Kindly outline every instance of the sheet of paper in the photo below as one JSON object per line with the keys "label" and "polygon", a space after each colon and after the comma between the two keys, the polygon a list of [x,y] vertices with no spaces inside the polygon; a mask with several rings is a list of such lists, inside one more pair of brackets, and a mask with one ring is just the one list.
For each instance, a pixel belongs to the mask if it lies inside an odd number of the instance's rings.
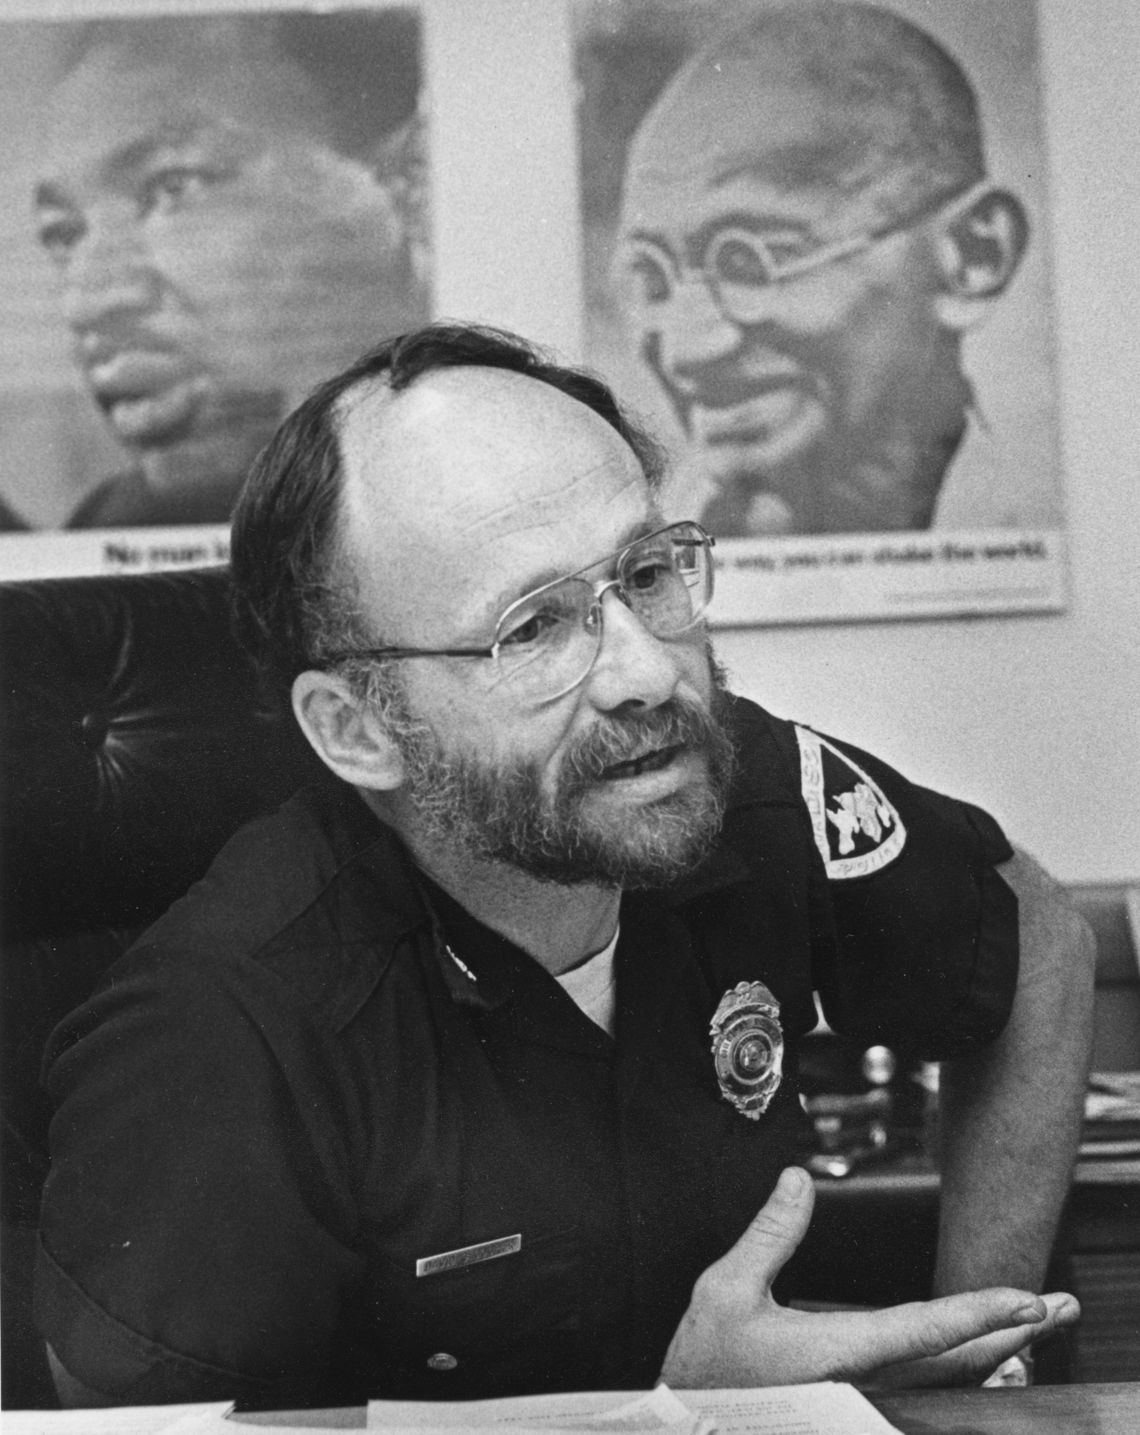
{"label": "sheet of paper", "polygon": [[810,1384],[737,1390],[727,1389],[705,1391],[685,1390],[676,1393],[688,1408],[708,1418],[720,1435],[898,1435],[897,1428],[888,1422],[860,1392],[850,1385],[836,1382],[820,1382]]}
{"label": "sheet of paper", "polygon": [[597,1392],[579,1392],[542,1396],[526,1396],[487,1400],[449,1402],[421,1401],[369,1401],[365,1421],[368,1428],[389,1430],[394,1427],[416,1429],[434,1426],[457,1428],[466,1424],[475,1427],[503,1424],[529,1423],[536,1425],[555,1422],[558,1417],[592,1416],[614,1406],[621,1397],[610,1391]]}
{"label": "sheet of paper", "polygon": [[426,1402],[371,1402],[368,1408],[367,1425],[388,1435],[453,1435],[458,1427],[467,1431],[506,1430],[512,1435],[554,1435],[555,1431],[604,1432],[668,1431],[671,1435],[715,1429],[723,1435],[888,1435],[896,1430],[854,1386],[833,1382],[746,1390],[689,1391],[671,1392],[664,1384],[647,1394],[616,1405],[613,1391],[442,1404]]}
{"label": "sheet of paper", "polygon": [[230,1431],[221,1422],[233,1408],[233,1401],[216,1403],[82,1409],[59,1411],[3,1411],[4,1435],[164,1435],[178,1427],[178,1435],[189,1435],[198,1424],[215,1425],[219,1431]]}
{"label": "sheet of paper", "polygon": [[657,1432],[662,1435],[707,1435],[711,1427],[662,1384],[652,1391],[625,1399],[614,1392],[589,1392],[468,1402],[369,1402],[367,1414],[367,1427],[385,1431],[387,1435],[454,1435],[454,1430],[508,1430],[511,1435],[554,1435],[560,1431],[601,1435],[632,1435],[636,1432]]}

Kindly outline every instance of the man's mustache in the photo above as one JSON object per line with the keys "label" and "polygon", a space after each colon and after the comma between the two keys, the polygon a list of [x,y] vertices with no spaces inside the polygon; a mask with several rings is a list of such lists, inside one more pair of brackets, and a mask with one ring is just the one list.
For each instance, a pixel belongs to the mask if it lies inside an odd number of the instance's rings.
{"label": "man's mustache", "polygon": [[639,712],[620,718],[602,717],[591,730],[580,737],[569,750],[564,765],[564,779],[569,791],[577,792],[604,778],[607,770],[617,765],[635,761],[653,752],[671,748],[703,750],[724,741],[723,729],[713,714],[697,704],[684,699],[674,698],[648,712]]}
{"label": "man's mustache", "polygon": [[[697,407],[715,410],[748,402],[766,384],[765,376],[750,374],[747,357],[749,348],[756,342],[745,337],[740,349],[693,364],[683,375],[674,375],[664,361],[661,332],[651,332],[642,339],[641,357],[665,393],[676,418],[685,433],[692,434],[692,410]],[[779,331],[778,337],[763,340],[760,346],[795,367],[795,381],[810,389],[821,403],[831,404],[832,400],[826,357],[815,343]]]}

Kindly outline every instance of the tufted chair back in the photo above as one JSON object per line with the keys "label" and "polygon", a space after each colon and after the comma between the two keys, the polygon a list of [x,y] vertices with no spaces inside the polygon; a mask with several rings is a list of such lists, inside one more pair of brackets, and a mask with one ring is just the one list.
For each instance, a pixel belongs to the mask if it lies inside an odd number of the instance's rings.
{"label": "tufted chair back", "polygon": [[260,703],[252,667],[229,633],[229,575],[223,568],[175,573],[0,583],[0,937],[2,949],[3,1267],[3,1404],[7,1409],[55,1403],[40,1343],[30,1323],[30,1274],[40,1190],[46,1170],[47,1115],[38,1083],[40,1053],[54,1024],[85,997],[109,963],[205,870],[220,847],[243,822],[322,770],[290,721],[270,716]]}

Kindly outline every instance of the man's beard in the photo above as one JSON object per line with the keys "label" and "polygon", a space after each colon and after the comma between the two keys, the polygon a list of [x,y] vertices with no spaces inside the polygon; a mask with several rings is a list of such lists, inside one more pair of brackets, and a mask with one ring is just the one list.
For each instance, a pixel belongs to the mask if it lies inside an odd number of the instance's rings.
{"label": "man's beard", "polygon": [[[574,743],[563,758],[553,796],[543,794],[540,768],[532,763],[490,764],[471,754],[447,754],[430,727],[419,721],[396,722],[406,775],[404,790],[416,817],[417,837],[431,845],[441,845],[469,859],[507,864],[537,879],[565,885],[603,885],[626,889],[663,887],[694,869],[712,847],[720,831],[736,757],[725,719],[728,708],[722,673],[718,670],[712,711],[677,697],[651,710],[601,718]],[[606,784],[605,770],[651,751],[674,747],[704,758],[708,774],[657,802],[632,806],[624,817],[589,813],[588,797]]]}

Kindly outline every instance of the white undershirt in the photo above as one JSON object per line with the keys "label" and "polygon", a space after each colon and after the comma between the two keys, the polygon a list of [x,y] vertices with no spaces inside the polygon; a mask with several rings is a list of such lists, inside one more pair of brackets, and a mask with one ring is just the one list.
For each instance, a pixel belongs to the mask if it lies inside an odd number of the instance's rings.
{"label": "white undershirt", "polygon": [[607,946],[598,953],[556,978],[563,988],[585,1014],[610,1036],[614,1035],[616,1004],[614,958],[620,927]]}

